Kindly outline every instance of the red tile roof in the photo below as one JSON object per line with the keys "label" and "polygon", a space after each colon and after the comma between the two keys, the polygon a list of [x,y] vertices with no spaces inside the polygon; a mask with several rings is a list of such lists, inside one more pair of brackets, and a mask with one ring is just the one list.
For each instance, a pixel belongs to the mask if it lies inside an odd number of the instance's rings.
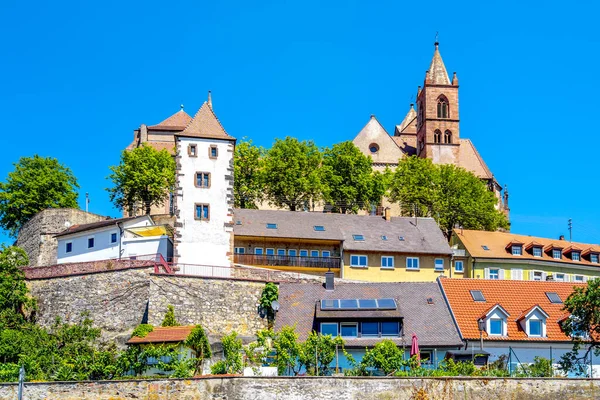
{"label": "red tile roof", "polygon": [[231,140],[233,141],[236,139],[227,134],[220,122],[214,113],[211,106],[206,102],[203,104],[184,130],[176,135],[180,136],[189,137],[210,138]]}
{"label": "red tile roof", "polygon": [[185,111],[181,110],[176,113],[172,115],[158,124],[157,125],[149,126],[148,129],[155,130],[159,130],[180,131],[185,129],[188,125],[192,119]]}
{"label": "red tile roof", "polygon": [[176,327],[154,327],[153,331],[143,338],[134,336],[126,343],[129,344],[159,343],[178,342],[184,342],[195,326],[178,326]]}
{"label": "red tile roof", "polygon": [[[479,339],[479,333],[477,320],[488,312],[496,304],[500,305],[509,315],[508,320],[508,337],[500,337],[488,336],[484,331],[483,336],[488,340],[533,341],[571,341],[563,332],[559,322],[565,318],[564,304],[551,303],[545,292],[556,292],[564,302],[572,292],[574,287],[581,287],[586,285],[563,282],[497,280],[467,279],[457,279],[441,278],[440,282],[462,336],[465,339]],[[521,328],[518,319],[533,309],[537,305],[549,316],[546,322],[547,338],[530,338]],[[471,295],[470,290],[480,290],[485,298],[485,302],[475,302]]]}

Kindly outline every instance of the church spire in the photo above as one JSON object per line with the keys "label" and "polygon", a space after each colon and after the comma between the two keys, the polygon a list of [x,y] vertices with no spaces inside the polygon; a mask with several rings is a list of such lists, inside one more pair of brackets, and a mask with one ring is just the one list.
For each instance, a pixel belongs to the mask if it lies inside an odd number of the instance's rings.
{"label": "church spire", "polygon": [[447,71],[439,51],[439,42],[436,41],[434,54],[428,71],[429,79],[430,83],[434,84],[449,85],[451,84],[448,75]]}

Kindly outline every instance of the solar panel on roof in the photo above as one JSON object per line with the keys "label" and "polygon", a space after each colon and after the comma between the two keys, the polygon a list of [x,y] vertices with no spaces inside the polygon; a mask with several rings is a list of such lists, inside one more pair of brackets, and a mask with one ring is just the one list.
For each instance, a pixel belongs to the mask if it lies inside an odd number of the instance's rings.
{"label": "solar panel on roof", "polygon": [[396,309],[396,303],[394,299],[390,298],[385,298],[383,299],[377,299],[378,309]]}
{"label": "solar panel on roof", "polygon": [[357,309],[358,307],[358,303],[356,299],[341,299],[340,301],[339,299],[340,305],[339,309]]}
{"label": "solar panel on roof", "polygon": [[563,302],[559,295],[557,293],[553,292],[546,292],[546,295],[552,304],[553,303],[562,304]]}
{"label": "solar panel on roof", "polygon": [[375,299],[360,299],[358,300],[359,308],[362,309],[376,309],[377,307],[377,303]]}
{"label": "solar panel on roof", "polygon": [[487,301],[483,295],[482,291],[478,290],[471,290],[470,293],[474,301],[483,302]]}
{"label": "solar panel on roof", "polygon": [[331,300],[333,299],[329,299],[327,300],[321,300],[321,308],[322,310],[331,309],[335,309],[339,308],[339,302],[337,299]]}

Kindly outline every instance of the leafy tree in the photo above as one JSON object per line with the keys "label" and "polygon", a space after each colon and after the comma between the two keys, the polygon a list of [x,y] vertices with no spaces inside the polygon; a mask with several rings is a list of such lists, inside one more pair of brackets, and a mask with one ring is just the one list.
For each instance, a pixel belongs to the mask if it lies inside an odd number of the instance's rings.
{"label": "leafy tree", "polygon": [[267,310],[267,317],[270,329],[272,327],[275,317],[275,312],[272,307],[272,302],[278,300],[278,287],[275,283],[267,282],[261,294],[260,302],[260,306]]}
{"label": "leafy tree", "polygon": [[9,232],[11,236],[15,237],[21,227],[37,213],[45,208],[77,208],[77,190],[79,186],[75,177],[70,169],[61,164],[54,158],[46,158],[35,155],[31,157],[23,157],[16,163],[14,171],[9,173],[5,182],[0,183],[0,226]]}
{"label": "leafy tree", "polygon": [[175,316],[174,308],[171,304],[167,306],[167,311],[161,324],[162,327],[166,327],[179,326],[179,324],[176,319]]}
{"label": "leafy tree", "polygon": [[273,347],[276,351],[275,364],[277,367],[280,375],[290,371],[296,376],[302,366],[297,364],[301,354],[301,348],[298,342],[298,335],[295,331],[295,327],[285,326],[275,335],[273,342]]}
{"label": "leafy tree", "polygon": [[495,208],[497,200],[493,193],[489,191],[484,183],[469,171],[453,165],[434,165],[431,160],[414,157],[410,157],[401,160],[395,172],[391,183],[390,194],[392,201],[399,202],[403,215],[423,217],[428,216],[434,218],[449,240],[454,226],[459,225],[467,229],[492,230],[508,227],[508,222],[503,214]]}
{"label": "leafy tree", "polygon": [[339,346],[343,349],[344,341],[339,335],[334,338],[330,335],[322,335],[313,331],[307,336],[307,340],[301,344],[301,350],[299,360],[300,364],[305,366],[308,372],[312,375],[318,374],[322,376],[330,374],[330,367],[336,355],[336,347]]}
{"label": "leafy tree", "polygon": [[532,364],[527,367],[528,372],[530,377],[551,377],[553,373],[552,365],[549,359],[543,357],[535,356]]}
{"label": "leafy tree", "polygon": [[255,374],[259,372],[255,367],[263,365],[269,361],[269,358],[273,351],[273,341],[275,338],[275,334],[271,328],[260,330],[257,333],[257,340],[244,347],[244,350],[248,364],[252,366],[255,370]]}
{"label": "leafy tree", "polygon": [[284,140],[277,139],[271,149],[266,153],[264,161],[264,174],[265,194],[270,203],[278,207],[286,207],[292,211],[296,211],[323,197],[323,186],[321,176],[321,166],[322,156],[317,146],[311,141],[301,141],[287,136]]}
{"label": "leafy tree", "polygon": [[204,360],[212,357],[211,347],[205,332],[201,325],[196,325],[188,336],[185,342],[185,345],[194,351],[196,356],[194,360],[193,370],[194,374],[201,373]]}
{"label": "leafy tree", "polygon": [[27,255],[23,249],[15,246],[9,247],[1,247],[0,258],[0,329],[5,328],[15,328],[19,327],[26,322],[28,316],[36,307],[36,303],[34,299],[30,297],[23,272],[19,267],[27,265],[29,261]]}
{"label": "leafy tree", "polygon": [[325,149],[323,159],[323,178],[325,190],[325,200],[333,205],[333,209],[342,213],[355,213],[359,210],[364,209],[368,210],[372,206],[380,203],[385,190],[383,177],[381,173],[373,171],[371,158],[365,155],[350,141],[335,144],[332,148]]}
{"label": "leafy tree", "polygon": [[563,355],[560,362],[561,368],[565,371],[573,371],[579,374],[584,374],[587,368],[587,361],[592,353],[599,357],[600,353],[600,279],[596,278],[588,281],[586,287],[574,287],[574,291],[564,302],[564,308],[570,315],[562,324],[563,331],[566,335],[571,337],[573,344],[572,350]]}
{"label": "leafy tree", "polygon": [[251,140],[236,143],[234,158],[234,206],[240,208],[244,208],[257,209],[257,203],[262,200],[263,196],[262,167],[264,150],[253,145]]}
{"label": "leafy tree", "polygon": [[107,189],[111,201],[120,209],[131,209],[139,203],[143,204],[146,214],[150,214],[151,206],[159,206],[163,204],[166,197],[175,185],[175,161],[166,149],[159,151],[146,144],[132,150],[124,150],[121,155],[120,165],[110,167],[112,174],[108,176],[112,181],[115,187]]}
{"label": "leafy tree", "polygon": [[386,376],[400,370],[407,365],[407,361],[404,360],[404,353],[392,340],[386,339],[374,345],[373,349],[367,350],[360,363],[360,369],[363,371],[367,371],[370,369],[380,369]]}
{"label": "leafy tree", "polygon": [[224,360],[217,362],[211,366],[211,374],[237,374],[242,372],[242,350],[243,348],[241,340],[237,338],[237,334],[235,331],[230,334],[223,337],[222,341],[224,356]]}

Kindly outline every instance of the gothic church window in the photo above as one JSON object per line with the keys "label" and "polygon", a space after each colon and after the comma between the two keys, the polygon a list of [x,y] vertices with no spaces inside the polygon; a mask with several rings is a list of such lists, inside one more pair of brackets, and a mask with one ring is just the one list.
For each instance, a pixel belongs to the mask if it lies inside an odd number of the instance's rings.
{"label": "gothic church window", "polygon": [[441,131],[437,130],[434,133],[434,143],[441,143],[441,138],[442,134]]}
{"label": "gothic church window", "polygon": [[449,118],[449,106],[447,98],[445,96],[441,96],[438,98],[437,109],[437,117],[440,118]]}
{"label": "gothic church window", "polygon": [[444,143],[449,144],[453,143],[452,142],[452,132],[448,130],[446,130],[444,134]]}

